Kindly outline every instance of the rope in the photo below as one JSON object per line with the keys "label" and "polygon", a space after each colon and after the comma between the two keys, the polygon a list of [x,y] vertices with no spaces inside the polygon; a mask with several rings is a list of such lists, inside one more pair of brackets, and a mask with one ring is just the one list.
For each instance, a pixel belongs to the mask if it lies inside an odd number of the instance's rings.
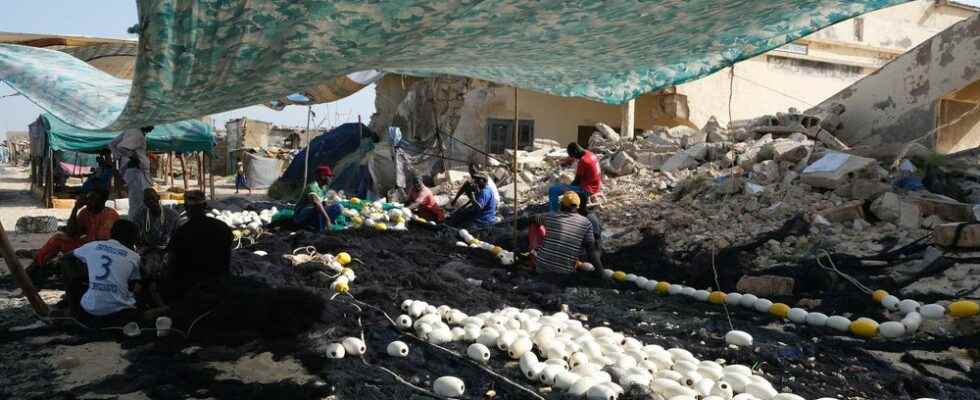
{"label": "rope", "polygon": [[[715,255],[716,255],[714,246],[712,246],[712,251],[711,264],[714,275],[714,279],[716,284],[716,290],[721,290],[720,280],[719,279],[715,261]],[[731,330],[735,330],[731,317],[730,312],[727,307],[727,303],[723,301],[722,304],[724,310]]]}
{"label": "rope", "polygon": [[[858,280],[847,274],[839,270],[834,263],[830,254],[825,249],[820,249],[817,256],[816,261],[820,267],[826,270],[835,272],[858,288],[858,289],[867,294],[872,294],[872,290],[858,281]],[[821,261],[821,256],[826,257],[831,267],[826,267]]]}

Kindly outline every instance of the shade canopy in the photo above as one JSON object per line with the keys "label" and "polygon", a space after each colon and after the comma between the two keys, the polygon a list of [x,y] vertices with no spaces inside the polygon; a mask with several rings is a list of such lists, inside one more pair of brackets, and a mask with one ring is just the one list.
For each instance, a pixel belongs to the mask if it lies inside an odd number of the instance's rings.
{"label": "shade canopy", "polygon": [[[185,153],[199,151],[212,152],[215,142],[215,136],[211,126],[200,121],[192,120],[155,126],[147,136],[147,147],[149,152],[171,152]],[[121,133],[119,132],[97,131],[84,130],[73,127],[49,114],[42,114],[39,119],[44,125],[51,148],[55,151],[69,151],[87,153],[93,153],[108,148],[109,143]]]}
{"label": "shade canopy", "polygon": [[560,96],[581,97],[617,104],[637,96],[704,76],[741,60],[757,55],[845,19],[909,0],[391,0],[371,3],[359,0],[307,1],[139,0],[140,42],[134,80],[117,79],[61,52],[14,45],[0,45],[0,78],[55,116],[74,126],[87,129],[115,130],[181,120],[274,101],[359,71],[374,70],[420,76],[443,74],[471,77]]}

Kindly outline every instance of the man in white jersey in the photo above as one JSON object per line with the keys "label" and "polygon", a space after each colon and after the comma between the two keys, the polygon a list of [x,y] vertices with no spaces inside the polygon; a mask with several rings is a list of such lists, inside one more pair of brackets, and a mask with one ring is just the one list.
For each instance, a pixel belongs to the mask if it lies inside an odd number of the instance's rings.
{"label": "man in white jersey", "polygon": [[132,222],[120,219],[113,224],[109,240],[91,242],[73,251],[73,255],[81,262],[82,266],[67,264],[63,265],[68,287],[66,293],[73,314],[81,320],[100,325],[110,325],[119,324],[138,319],[138,315],[134,293],[139,291],[140,269],[140,257],[134,250],[138,235],[138,230]]}

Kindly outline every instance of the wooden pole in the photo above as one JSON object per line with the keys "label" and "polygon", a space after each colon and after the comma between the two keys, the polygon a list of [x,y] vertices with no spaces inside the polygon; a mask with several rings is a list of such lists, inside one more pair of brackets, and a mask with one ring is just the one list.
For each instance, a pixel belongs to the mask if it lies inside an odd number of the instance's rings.
{"label": "wooden pole", "polygon": [[204,176],[203,153],[198,153],[200,154],[195,154],[195,159],[197,163],[198,169],[197,179],[198,181],[198,187],[202,192],[206,191]]}
{"label": "wooden pole", "polygon": [[207,161],[208,159],[208,170],[210,194],[211,200],[215,200],[215,195],[214,176],[213,171],[209,171],[212,169],[214,160],[212,155],[208,153]]}
{"label": "wooden pole", "polygon": [[519,204],[518,181],[518,167],[519,133],[520,129],[519,122],[519,103],[518,88],[514,87],[514,118],[513,141],[513,151],[514,149],[512,164],[512,181],[514,197],[513,202],[513,226],[512,230],[513,244],[513,249],[516,251],[518,244],[518,222]]}
{"label": "wooden pole", "polygon": [[172,152],[168,152],[168,165],[166,169],[167,171],[167,175],[169,178],[169,186],[172,188],[174,185],[173,168],[173,164],[174,152],[170,151]]}
{"label": "wooden pole", "polygon": [[39,315],[45,317],[49,315],[49,310],[47,305],[39,295],[30,278],[26,273],[15,254],[2,224],[0,222],[0,251],[5,260],[7,268],[10,272],[16,283],[30,303],[35,312]]}
{"label": "wooden pole", "polygon": [[184,192],[186,193],[188,189],[188,184],[187,171],[186,167],[184,154],[178,154],[178,159],[180,163],[182,171],[183,184]]}
{"label": "wooden pole", "polygon": [[49,146],[48,151],[48,158],[46,180],[46,184],[48,188],[48,196],[45,203],[47,208],[53,208],[54,186],[54,181],[53,172],[54,164],[53,160],[54,156],[53,151]]}

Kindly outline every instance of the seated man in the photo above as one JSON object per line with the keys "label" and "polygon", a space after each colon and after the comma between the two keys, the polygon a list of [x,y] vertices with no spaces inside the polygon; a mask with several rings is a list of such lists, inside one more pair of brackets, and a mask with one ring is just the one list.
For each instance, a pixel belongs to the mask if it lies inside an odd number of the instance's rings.
{"label": "seated man", "polygon": [[115,326],[139,319],[134,292],[139,292],[140,268],[140,259],[134,248],[137,238],[137,227],[127,220],[120,220],[113,223],[109,240],[92,241],[75,250],[72,254],[80,263],[62,262],[63,272],[66,282],[66,295],[72,315],[85,324],[93,324],[97,326]]}
{"label": "seated man", "polygon": [[559,208],[559,197],[569,190],[578,193],[583,204],[588,204],[589,197],[599,192],[601,187],[601,171],[599,165],[598,158],[590,151],[584,149],[576,143],[572,142],[567,146],[567,151],[571,159],[578,159],[574,181],[569,185],[561,184],[555,185],[549,188],[549,210],[555,213]]}
{"label": "seated man", "polygon": [[472,176],[475,184],[467,195],[471,200],[465,205],[454,213],[447,222],[452,227],[463,228],[474,227],[478,229],[486,228],[496,223],[496,211],[499,199],[487,184],[488,181],[486,175],[478,173]]}
{"label": "seated man", "polygon": [[160,307],[164,304],[157,291],[157,283],[165,279],[169,275],[166,271],[167,259],[165,250],[178,226],[180,221],[180,215],[175,209],[161,206],[159,194],[153,188],[146,188],[142,194],[144,206],[135,216],[133,221],[137,226],[139,234],[137,246],[142,261],[141,266],[141,272],[148,295],[154,307]]}
{"label": "seated man", "polygon": [[185,201],[187,221],[174,232],[167,249],[171,276],[162,286],[163,298],[168,305],[187,296],[191,290],[207,290],[209,286],[216,284],[230,275],[230,260],[233,237],[231,229],[224,223],[206,215],[207,205],[204,193],[198,189],[185,193]]}
{"label": "seated man", "polygon": [[[498,189],[494,181],[489,174],[482,174],[476,163],[471,163],[467,165],[471,178],[477,175],[483,175],[486,179],[486,184],[497,199],[501,198],[500,197]],[[473,179],[464,183],[457,192],[450,204],[455,206],[458,200],[461,196],[466,195],[471,202],[473,200],[472,193],[474,193],[475,183]]]}
{"label": "seated man", "polygon": [[[589,219],[579,214],[579,209],[581,201],[577,193],[568,190],[561,198],[561,211],[534,216],[529,231],[529,246],[532,251],[532,264],[536,271],[563,274],[567,274],[575,271],[579,257],[583,254],[583,250],[596,270],[603,270],[599,251],[592,228],[592,224]],[[544,234],[543,239],[538,235]]]}
{"label": "seated man", "polygon": [[409,192],[409,203],[408,207],[420,217],[438,223],[442,223],[445,219],[444,211],[439,206],[436,201],[435,197],[430,189],[425,186],[421,177],[417,176],[413,179],[413,184]]}
{"label": "seated man", "polygon": [[104,207],[108,197],[108,192],[99,188],[95,188],[76,201],[67,223],[66,232],[59,232],[53,235],[42,247],[35,258],[33,266],[43,266],[60,253],[68,253],[86,243],[93,241],[108,240],[112,225],[120,218],[114,209]]}
{"label": "seated man", "polygon": [[314,228],[320,230],[330,226],[331,220],[323,206],[322,202],[326,195],[326,191],[333,176],[332,169],[328,166],[324,165],[316,168],[314,172],[314,181],[309,183],[298,200],[294,209],[294,223],[298,226],[306,228]]}

